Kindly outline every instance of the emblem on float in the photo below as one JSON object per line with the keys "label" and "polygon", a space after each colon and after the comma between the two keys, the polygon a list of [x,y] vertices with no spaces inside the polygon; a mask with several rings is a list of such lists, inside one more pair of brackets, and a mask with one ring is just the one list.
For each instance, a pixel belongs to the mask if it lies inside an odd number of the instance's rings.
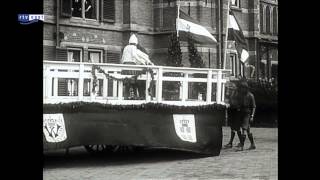
{"label": "emblem on float", "polygon": [[174,114],[173,117],[175,129],[176,133],[181,140],[195,143],[196,142],[197,142],[196,136],[195,121],[194,114]]}
{"label": "emblem on float", "polygon": [[52,143],[60,142],[64,141],[67,138],[65,126],[63,114],[43,114],[43,130],[45,137],[48,142],[54,142]]}

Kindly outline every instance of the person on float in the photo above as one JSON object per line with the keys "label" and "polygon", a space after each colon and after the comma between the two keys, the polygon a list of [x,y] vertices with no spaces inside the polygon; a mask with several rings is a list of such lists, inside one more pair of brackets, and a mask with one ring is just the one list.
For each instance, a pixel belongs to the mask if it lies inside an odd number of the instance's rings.
{"label": "person on float", "polygon": [[[138,39],[135,34],[132,34],[129,39],[129,44],[124,48],[122,56],[121,61],[122,64],[141,65],[154,65],[151,61],[148,55],[144,52],[140,50],[140,46],[138,46]],[[130,85],[129,86],[125,86],[125,97],[129,97],[129,99],[140,98],[145,97],[145,92],[142,85],[146,83],[142,82],[138,82],[136,83],[130,83]],[[130,75],[134,75],[137,73],[133,71],[124,71],[124,74]]]}

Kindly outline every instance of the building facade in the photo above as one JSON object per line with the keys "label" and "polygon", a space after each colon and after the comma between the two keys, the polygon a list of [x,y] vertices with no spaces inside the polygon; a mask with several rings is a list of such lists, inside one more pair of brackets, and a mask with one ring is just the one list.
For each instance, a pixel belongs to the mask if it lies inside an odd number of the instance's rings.
{"label": "building facade", "polygon": [[[177,3],[180,3],[181,9],[197,20],[204,26],[221,42],[221,49],[218,44],[210,46],[197,45],[198,51],[208,68],[220,68],[222,63],[220,58],[223,54],[226,29],[227,6],[228,0],[156,0],[44,0],[44,20],[43,59],[49,61],[91,62],[102,63],[119,63],[124,46],[128,44],[131,33],[136,33],[140,44],[147,50],[153,62],[157,65],[164,65],[168,56],[169,36],[175,32],[175,19],[177,15]],[[227,42],[226,68],[231,69],[233,77],[243,76],[256,79],[263,78],[277,78],[278,56],[278,0],[231,0],[231,7],[248,41],[249,49],[249,66],[244,66],[239,62],[233,42]],[[185,67],[190,66],[188,58],[188,50],[186,42],[181,42],[181,49],[183,56],[183,63]]]}

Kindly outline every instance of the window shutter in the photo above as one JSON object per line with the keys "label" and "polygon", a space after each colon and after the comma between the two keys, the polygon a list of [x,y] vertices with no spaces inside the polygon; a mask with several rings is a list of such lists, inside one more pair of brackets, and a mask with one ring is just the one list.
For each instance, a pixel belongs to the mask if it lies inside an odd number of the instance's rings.
{"label": "window shutter", "polygon": [[54,61],[55,59],[55,52],[56,48],[53,46],[48,46],[44,45],[43,48],[43,60]]}
{"label": "window shutter", "polygon": [[107,59],[107,63],[111,63],[118,64],[120,63],[120,54],[119,52],[111,51],[107,51],[106,55]]}
{"label": "window shutter", "polygon": [[58,81],[58,96],[68,96],[68,88],[67,79],[65,78],[59,78]]}
{"label": "window shutter", "polygon": [[57,48],[56,51],[56,61],[68,61],[67,50],[66,48]]}
{"label": "window shutter", "polygon": [[102,6],[101,4],[102,10],[102,21],[105,22],[115,22],[115,0],[102,0]]}
{"label": "window shutter", "polygon": [[107,59],[108,61],[107,51],[105,50],[103,54],[103,63],[108,63],[108,62]]}
{"label": "window shutter", "polygon": [[71,12],[72,4],[72,0],[63,0],[59,1],[61,2],[60,4],[61,16],[66,17],[71,17],[72,11]]}

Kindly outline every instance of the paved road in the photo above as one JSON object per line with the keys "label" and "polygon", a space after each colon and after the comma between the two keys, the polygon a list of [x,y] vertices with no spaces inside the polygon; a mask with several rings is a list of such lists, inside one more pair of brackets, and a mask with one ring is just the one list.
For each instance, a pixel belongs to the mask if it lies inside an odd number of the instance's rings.
{"label": "paved road", "polygon": [[[102,157],[94,157],[85,152],[84,148],[78,148],[70,149],[70,155],[66,157],[63,151],[50,152],[46,153],[43,171],[43,180],[80,180],[84,179],[97,180],[104,180],[108,179],[115,180],[129,179],[138,180],[145,180],[158,179],[165,180],[188,179],[196,180],[205,179],[258,179],[269,180],[278,179],[278,128],[253,128],[252,131],[255,137],[257,148],[256,150],[237,152],[233,149],[227,150],[222,150],[220,156],[212,157],[202,157],[197,154],[165,150],[147,150],[135,153],[122,155],[106,155]],[[230,134],[228,128],[224,128],[223,131],[224,136],[223,140],[224,144],[228,141]],[[244,146],[249,147],[248,140]],[[234,144],[238,143],[237,136]]]}

